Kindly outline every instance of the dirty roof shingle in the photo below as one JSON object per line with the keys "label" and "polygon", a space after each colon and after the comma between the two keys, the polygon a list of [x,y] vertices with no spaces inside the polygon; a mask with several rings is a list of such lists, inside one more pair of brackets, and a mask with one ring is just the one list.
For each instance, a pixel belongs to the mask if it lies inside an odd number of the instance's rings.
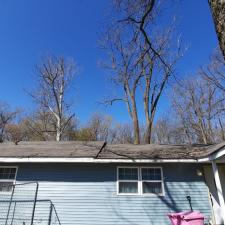
{"label": "dirty roof shingle", "polygon": [[[109,144],[103,149],[99,155],[98,159],[195,159],[205,157],[225,147],[225,143],[219,143],[221,144],[209,145],[158,145],[154,144],[146,145],[118,144]],[[4,143],[0,144],[0,157],[7,157],[20,158],[27,157],[31,158],[40,157],[51,158],[49,157],[70,158],[95,158],[102,146],[104,142],[87,142],[72,141],[68,142],[20,142],[17,146],[12,143]]]}

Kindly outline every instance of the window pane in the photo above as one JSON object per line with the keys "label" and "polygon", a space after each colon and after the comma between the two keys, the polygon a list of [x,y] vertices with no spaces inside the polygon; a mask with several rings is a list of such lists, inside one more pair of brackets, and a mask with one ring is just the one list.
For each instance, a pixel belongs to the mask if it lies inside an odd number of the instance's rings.
{"label": "window pane", "polygon": [[14,182],[0,182],[0,192],[10,192],[11,191],[13,186],[12,187],[13,183]]}
{"label": "window pane", "polygon": [[3,179],[14,179],[15,177],[16,172],[16,168],[0,168],[0,180]]}
{"label": "window pane", "polygon": [[138,180],[138,169],[136,168],[119,168],[119,180]]}
{"label": "window pane", "polygon": [[119,182],[119,193],[138,193],[138,182]]}
{"label": "window pane", "polygon": [[160,180],[162,179],[161,174],[161,169],[159,168],[142,168],[142,180]]}
{"label": "window pane", "polygon": [[160,194],[162,193],[162,183],[160,182],[143,182],[143,193],[147,193]]}

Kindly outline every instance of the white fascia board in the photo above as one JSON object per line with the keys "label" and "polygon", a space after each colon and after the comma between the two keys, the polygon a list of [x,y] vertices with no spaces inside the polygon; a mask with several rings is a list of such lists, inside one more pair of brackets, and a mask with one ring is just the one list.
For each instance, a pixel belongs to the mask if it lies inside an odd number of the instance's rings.
{"label": "white fascia board", "polygon": [[205,162],[210,162],[210,158],[209,157],[205,157],[205,158],[198,159],[198,162],[204,163]]}
{"label": "white fascia board", "polygon": [[222,149],[215,153],[213,153],[210,155],[204,158],[198,159],[198,162],[207,162],[215,160],[225,155],[225,148]]}
{"label": "white fascia board", "polygon": [[104,159],[86,158],[49,158],[45,157],[36,158],[38,157],[33,158],[23,157],[25,158],[21,158],[11,157],[13,158],[7,157],[0,157],[0,163],[177,163],[198,163],[198,161],[194,159],[145,159],[133,159],[135,160],[129,159]]}

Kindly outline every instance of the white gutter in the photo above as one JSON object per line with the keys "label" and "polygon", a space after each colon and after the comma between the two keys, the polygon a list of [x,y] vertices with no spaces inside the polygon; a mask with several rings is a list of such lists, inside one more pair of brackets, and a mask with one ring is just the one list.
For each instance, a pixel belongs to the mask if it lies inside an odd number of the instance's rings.
{"label": "white gutter", "polygon": [[198,161],[194,159],[104,159],[86,158],[62,158],[56,157],[58,158],[36,157],[25,157],[21,158],[11,157],[0,157],[0,163],[176,163],[174,162],[183,163],[198,163]]}
{"label": "white gutter", "polygon": [[225,148],[222,149],[215,153],[213,153],[210,155],[206,157],[199,159],[198,158],[198,162],[207,162],[215,160],[225,155]]}

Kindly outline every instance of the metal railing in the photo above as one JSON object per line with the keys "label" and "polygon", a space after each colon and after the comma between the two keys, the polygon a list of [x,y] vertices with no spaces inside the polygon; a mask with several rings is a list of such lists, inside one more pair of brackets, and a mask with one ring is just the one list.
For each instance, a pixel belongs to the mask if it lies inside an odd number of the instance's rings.
{"label": "metal railing", "polygon": [[26,183],[22,183],[16,184],[11,186],[11,192],[5,193],[0,193],[0,225],[37,225],[35,224],[44,225],[61,225],[56,209],[54,205],[51,200],[47,199],[41,200],[37,199],[39,185],[38,182],[30,182]]}

